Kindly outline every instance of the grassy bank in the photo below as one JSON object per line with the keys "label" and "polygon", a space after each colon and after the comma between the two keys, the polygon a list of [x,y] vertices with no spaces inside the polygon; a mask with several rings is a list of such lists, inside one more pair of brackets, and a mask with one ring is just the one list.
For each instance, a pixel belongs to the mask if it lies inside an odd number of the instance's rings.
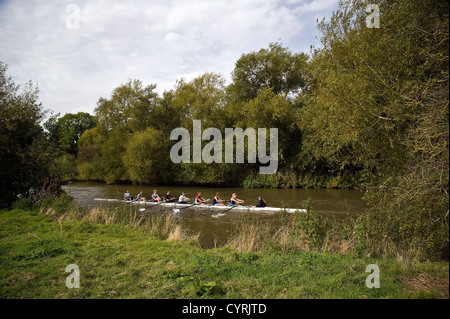
{"label": "grassy bank", "polygon": [[[43,213],[15,209],[10,211],[0,210],[0,298],[448,298],[448,262],[425,262],[370,258],[351,255],[323,253],[308,251],[271,249],[254,252],[245,252],[234,249],[229,246],[215,249],[203,250],[195,244],[195,236],[183,234],[180,229],[170,228],[165,233],[152,231],[150,221],[146,229],[129,222],[133,215],[125,216],[118,213],[114,223],[99,212],[92,211],[82,216],[63,217],[56,211]],[[64,271],[68,264],[77,264],[80,269],[80,289],[67,289],[65,283],[68,274]],[[380,270],[380,289],[368,289],[365,284],[368,275],[365,271],[368,264],[377,264]],[[160,230],[164,224],[161,216],[159,226]],[[136,224],[141,217],[136,216]]]}

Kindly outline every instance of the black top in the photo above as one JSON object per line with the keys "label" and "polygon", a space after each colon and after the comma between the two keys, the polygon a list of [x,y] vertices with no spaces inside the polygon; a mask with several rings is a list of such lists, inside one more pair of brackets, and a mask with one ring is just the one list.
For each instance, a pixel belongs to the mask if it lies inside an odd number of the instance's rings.
{"label": "black top", "polygon": [[258,207],[266,207],[266,203],[261,199],[260,201],[259,199],[259,203],[255,206]]}

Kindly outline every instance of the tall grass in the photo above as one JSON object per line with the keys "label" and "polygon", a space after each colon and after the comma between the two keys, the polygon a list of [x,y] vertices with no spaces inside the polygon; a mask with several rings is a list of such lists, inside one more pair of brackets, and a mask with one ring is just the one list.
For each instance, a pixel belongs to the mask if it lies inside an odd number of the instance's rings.
{"label": "tall grass", "polygon": [[55,199],[47,202],[40,207],[40,213],[51,216],[60,221],[85,221],[91,223],[98,223],[108,225],[112,225],[116,224],[130,227],[144,232],[154,236],[160,239],[171,241],[177,240],[188,241],[198,244],[198,240],[199,234],[194,233],[181,224],[181,221],[172,214],[151,208],[143,208],[138,205],[116,205],[108,203],[103,204],[90,208],[82,207],[77,204],[67,195],[63,195]]}
{"label": "tall grass", "polygon": [[[411,239],[395,235],[400,231],[405,232],[404,227],[396,230],[392,221],[398,220],[391,217],[392,227],[386,229],[387,221],[383,219],[384,215],[380,214],[373,217],[374,213],[360,216],[358,218],[348,217],[339,221],[326,218],[312,210],[308,201],[303,204],[306,211],[293,214],[281,211],[278,223],[266,224],[254,213],[243,214],[228,239],[225,245],[236,251],[250,252],[274,250],[283,251],[295,250],[324,252],[365,256],[395,258],[399,260],[429,260],[431,255],[426,246]],[[55,199],[43,200],[40,206],[41,213],[52,216],[59,221],[63,220],[107,224],[118,224],[137,229],[161,239],[171,241],[176,240],[191,241],[198,246],[200,233],[194,233],[185,227],[177,217],[170,213],[149,208],[142,211],[142,207],[138,205],[116,205],[108,203],[92,208],[81,207],[68,196],[64,194]]]}
{"label": "tall grass", "polygon": [[263,224],[256,219],[254,214],[247,213],[241,217],[239,221],[236,226],[235,230],[230,237],[228,241],[228,244],[232,249],[245,252],[249,252],[260,251],[265,250],[270,234],[271,229],[268,224]]}
{"label": "tall grass", "polygon": [[386,221],[375,223],[373,217],[365,215],[356,218],[349,216],[339,221],[324,217],[308,208],[306,213],[298,212],[294,214],[286,213],[280,213],[278,225],[265,225],[258,221],[255,213],[251,213],[240,219],[236,228],[228,240],[227,245],[233,249],[244,252],[268,251],[272,250],[285,251],[297,250],[302,251],[312,251],[342,254],[358,256],[394,258],[400,261],[407,260],[440,260],[435,258],[431,258],[430,255],[422,245],[412,245],[402,238],[398,238],[388,233],[384,234]]}
{"label": "tall grass", "polygon": [[353,233],[346,228],[347,223],[331,222],[320,215],[308,209],[306,213],[298,212],[294,214],[283,212],[279,215],[279,222],[277,226],[267,224],[263,224],[259,221],[254,213],[249,213],[245,215],[240,219],[236,228],[228,240],[227,245],[231,248],[239,251],[246,252],[267,251],[271,250],[286,251],[298,250],[303,251],[314,251],[351,254],[356,251]]}

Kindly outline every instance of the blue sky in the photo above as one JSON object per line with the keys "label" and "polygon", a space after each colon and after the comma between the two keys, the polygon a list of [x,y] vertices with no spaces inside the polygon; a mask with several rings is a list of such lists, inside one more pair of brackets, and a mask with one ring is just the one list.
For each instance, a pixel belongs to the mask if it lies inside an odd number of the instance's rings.
{"label": "blue sky", "polygon": [[40,90],[40,100],[45,108],[62,114],[83,111],[93,113],[99,97],[109,97],[114,88],[131,79],[143,80],[144,85],[156,84],[159,93],[173,88],[177,80],[183,78],[189,80],[208,72],[221,73],[228,82],[235,63],[240,55],[268,47],[270,42],[280,42],[294,52],[310,52],[310,46],[319,47],[316,19],[329,18],[337,8],[338,0],[216,0],[128,1],[104,0],[90,1],[32,0],[28,1],[11,0],[0,2],[0,61],[8,65],[8,74],[20,85],[30,80],[37,84]]}

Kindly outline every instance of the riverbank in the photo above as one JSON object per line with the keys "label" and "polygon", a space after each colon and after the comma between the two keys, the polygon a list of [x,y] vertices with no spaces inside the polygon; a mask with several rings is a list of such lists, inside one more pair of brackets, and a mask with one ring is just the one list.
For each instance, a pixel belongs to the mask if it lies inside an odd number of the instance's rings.
{"label": "riverbank", "polygon": [[[392,259],[359,257],[351,255],[292,250],[281,251],[276,249],[253,252],[245,252],[233,249],[229,246],[204,250],[196,245],[194,237],[176,236],[175,228],[165,236],[152,235],[140,229],[116,223],[107,223],[101,215],[91,220],[66,220],[34,211],[16,209],[0,211],[0,298],[276,298],[448,298],[449,269],[448,262],[433,262],[401,261]],[[70,264],[76,264],[80,270],[80,289],[70,289],[66,288],[66,267]],[[366,279],[370,274],[365,272],[369,264],[378,265],[380,272],[380,288],[366,288]]]}

